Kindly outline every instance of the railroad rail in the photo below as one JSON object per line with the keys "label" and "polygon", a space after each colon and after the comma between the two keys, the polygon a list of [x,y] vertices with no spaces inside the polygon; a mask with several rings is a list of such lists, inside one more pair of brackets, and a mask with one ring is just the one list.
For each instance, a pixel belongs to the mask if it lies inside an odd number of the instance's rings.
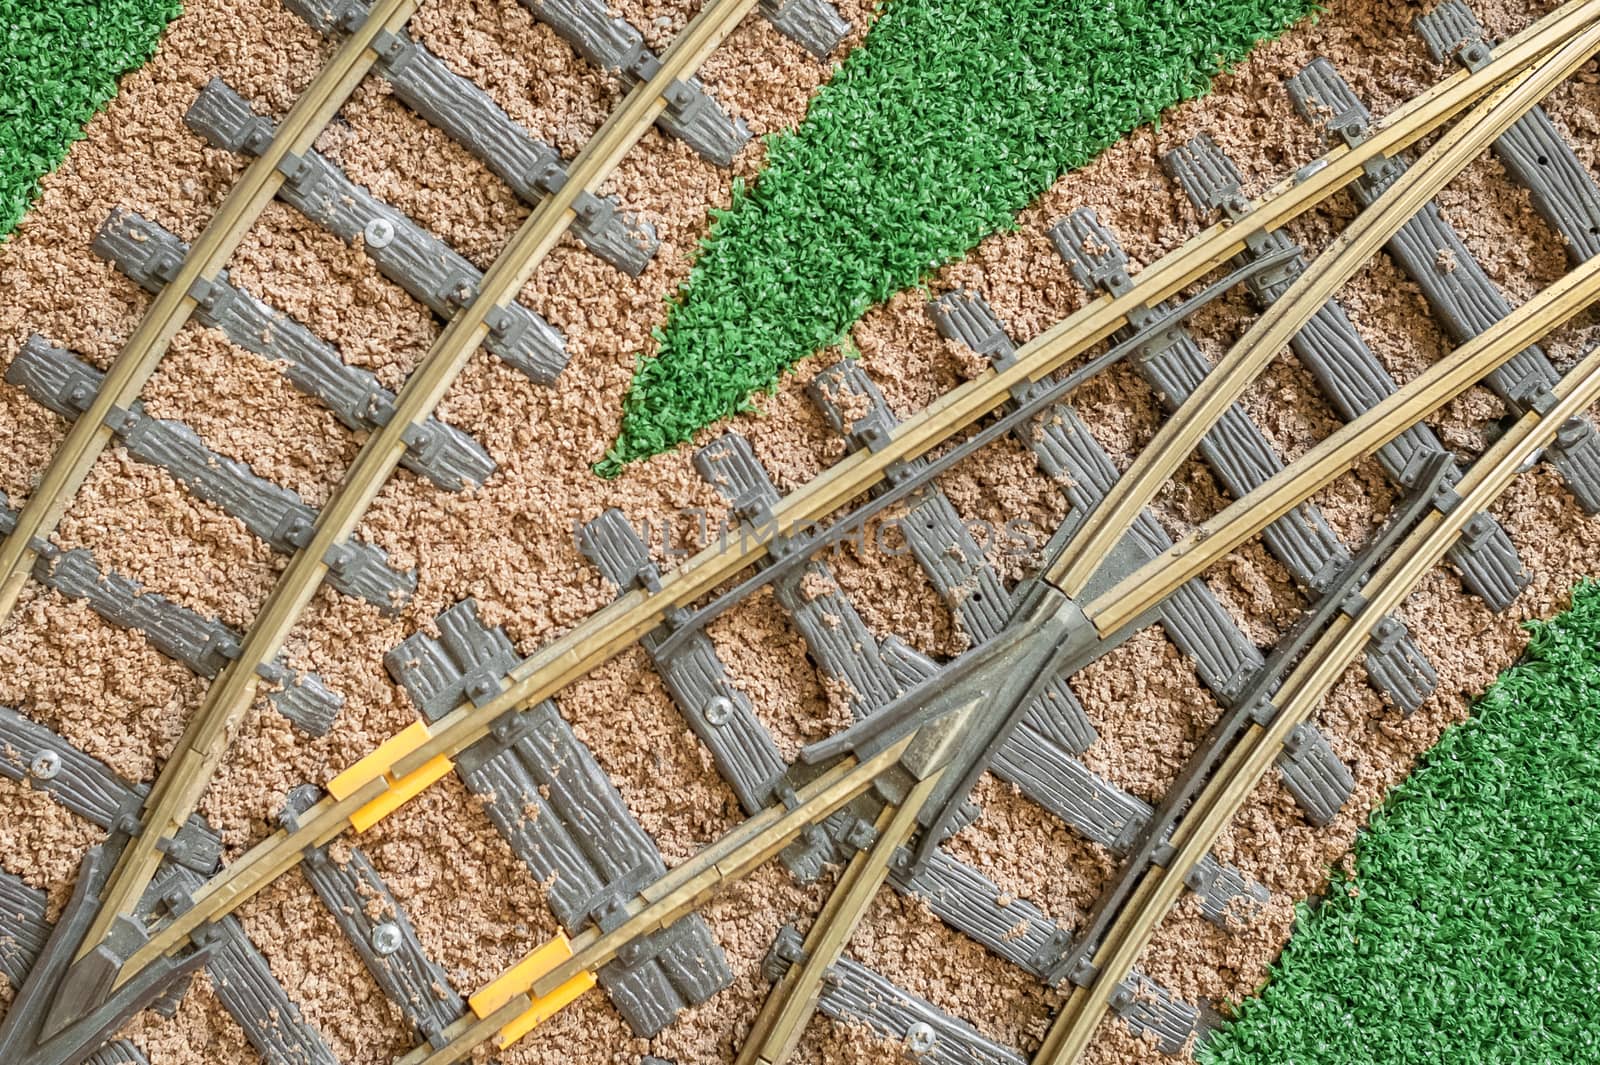
{"label": "railroad rail", "polygon": [[1400,604],[1432,566],[1440,562],[1471,516],[1494,502],[1516,477],[1555,437],[1562,424],[1590,407],[1600,396],[1600,350],[1592,351],[1552,389],[1559,400],[1543,412],[1529,411],[1473,464],[1453,489],[1460,498],[1447,512],[1434,511],[1424,516],[1362,587],[1363,604],[1351,613],[1335,617],[1272,698],[1265,725],[1253,721],[1207,785],[1192,801],[1169,841],[1177,851],[1146,874],[1118,919],[1109,926],[1091,962],[1096,974],[1090,987],[1078,989],[1048,1034],[1034,1061],[1059,1065],[1077,1060],[1105,1009],[1106,988],[1130,967],[1181,890],[1183,877],[1214,842],[1266,772],[1289,733],[1312,714],[1328,690],[1359,655],[1377,618]]}
{"label": "railroad rail", "polygon": [[[143,893],[160,861],[159,844],[194,808],[225,752],[233,726],[250,705],[258,686],[256,667],[274,657],[328,570],[328,555],[346,541],[408,449],[407,436],[428,419],[477,347],[488,338],[505,309],[578,216],[574,205],[584,191],[591,195],[662,112],[675,85],[697,67],[754,5],[754,0],[716,0],[701,10],[669,47],[653,76],[633,89],[573,161],[564,183],[541,201],[477,284],[474,294],[457,310],[397,395],[392,418],[369,437],[319,516],[310,536],[291,559],[245,636],[237,658],[210,689],[157,781],[147,805],[144,827],[124,852],[103,895],[103,911],[90,930],[90,944],[106,933],[116,914],[127,909]],[[341,47],[341,55],[357,37],[350,37]],[[273,149],[267,147],[259,158],[270,159]]]}
{"label": "railroad rail", "polygon": [[309,84],[283,122],[279,136],[241,176],[166,287],[156,298],[112,365],[98,393],[68,433],[15,522],[14,529],[0,545],[0,620],[8,617],[28,577],[31,564],[102,451],[113,439],[112,414],[132,403],[155,370],[171,342],[223,270],[230,255],[286,179],[280,166],[292,155],[306,150],[361,82],[377,57],[371,46],[380,34],[398,29],[416,12],[417,0],[378,0]]}
{"label": "railroad rail", "polygon": [[[984,341],[996,367],[898,424],[866,380],[847,368],[819,378],[817,398],[857,449],[808,485],[779,498],[746,451],[726,441],[696,459],[747,522],[769,533],[710,547],[661,575],[615,525],[597,524],[591,556],[623,594],[527,659],[460,607],[389,665],[424,717],[327,784],[296,796],[280,830],[203,884],[184,880],[157,914],[142,900],[182,834],[257,680],[384,480],[408,454],[407,428],[426,420],[468,356],[492,333],[491,319],[577,218],[576,208],[669,103],[669,87],[696,67],[755,2],[732,0],[704,8],[606,124],[454,313],[304,541],[136,817],[118,817],[121,859],[104,852],[45,956],[51,969],[0,1031],[29,1024],[40,1038],[59,1035],[74,1009],[108,1024],[130,1003],[152,1001],[180,967],[211,963],[230,913],[279,876],[302,864],[327,900],[355,889],[317,858],[335,838],[368,828],[454,768],[468,782],[507,752],[538,762],[529,744],[571,744],[549,699],[597,665],[642,640],[701,736],[737,720],[752,751],[762,744],[702,643],[704,623],[758,584],[794,581],[823,543],[899,501],[942,514],[935,478],[956,461],[1058,406],[1076,385],[1174,328],[1206,300],[1238,283],[1267,287],[1299,250],[1262,248],[1281,226],[1422,138],[1444,131],[1416,164],[1375,195],[1373,207],[1280,293],[1232,352],[1199,380],[1155,444],[1054,542],[1042,578],[1012,595],[997,583],[960,615],[980,646],[943,668],[885,640],[856,726],[809,748],[794,768],[767,760],[745,777],[732,747],[724,765],[749,818],[681,866],[603,883],[608,899],[480,990],[409,1020],[425,1041],[401,1061],[457,1062],[488,1038],[508,1044],[652,943],[683,944],[683,921],[719,889],[780,854],[796,873],[844,858],[847,870],[809,936],[784,949],[784,968],[740,1060],[778,1065],[815,1008],[849,1009],[823,991],[827,971],[871,979],[839,958],[867,903],[886,880],[914,893],[961,870],[937,865],[937,844],[973,815],[966,792],[1018,728],[1040,729],[1063,769],[1094,736],[1063,679],[1182,596],[1189,581],[1352,467],[1421,425],[1424,417],[1507,363],[1600,297],[1600,264],[1588,258],[1552,287],[1481,327],[1448,356],[1369,406],[1305,455],[1236,494],[1235,502],[1176,543],[1144,543],[1130,566],[1123,548],[1155,486],[1212,431],[1267,360],[1464,165],[1495,142],[1600,46],[1600,2],[1571,2],[1340,146],[1148,268],[1022,347]],[[1184,887],[1220,909],[1258,895],[1207,854],[1228,818],[1348,663],[1369,649],[1370,633],[1521,469],[1600,394],[1600,355],[1591,355],[1529,403],[1521,420],[1455,483],[1443,458],[1410,473],[1416,504],[1373,548],[1308,581],[1334,590],[1275,659],[1236,661],[1214,684],[1240,698],[1234,724],[1183,779],[1204,788],[1151,809],[1125,802],[1123,876],[1092,937],[1073,945],[1047,930],[1029,965],[1044,978],[1083,980],[1041,1050],[1040,1061],[1072,1061],[1113,998],[1157,993],[1131,968],[1144,941]],[[401,928],[346,930],[401,994],[428,968]],[[944,1024],[926,1003],[900,998],[896,1007],[934,1047]],[[945,899],[934,910],[1003,954],[977,915]],[[1139,1015],[1167,1044],[1183,1035],[1170,1002]],[[1187,303],[1165,306],[1236,256],[1254,256]],[[945,306],[942,329],[998,329],[972,310]],[[935,566],[937,537],[919,559],[934,582],[994,578]],[[1515,580],[1479,569],[1485,596],[1514,597]],[[845,393],[871,400],[866,420],[836,417]],[[930,460],[930,451],[988,419],[972,439]],[[382,960],[375,936],[403,951],[404,970]],[[1073,368],[1072,361],[1109,337],[1111,349]],[[753,566],[759,572],[724,595],[717,588]],[[830,669],[820,631],[812,652]],[[1366,605],[1343,608],[1357,585]]]}

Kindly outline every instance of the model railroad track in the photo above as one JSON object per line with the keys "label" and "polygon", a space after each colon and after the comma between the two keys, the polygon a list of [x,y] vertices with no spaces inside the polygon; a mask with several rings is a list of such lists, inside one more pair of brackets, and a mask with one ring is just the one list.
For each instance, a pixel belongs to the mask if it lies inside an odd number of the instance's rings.
{"label": "model railroad track", "polygon": [[[620,75],[632,91],[571,164],[511,120],[488,96],[408,37],[404,29],[416,3],[303,0],[290,6],[324,34],[343,38],[330,61],[277,127],[219,81],[205,88],[186,119],[217,147],[257,156],[199,239],[187,247],[154,223],[120,211],[103,226],[95,248],[155,296],[135,335],[105,374],[38,336],[13,363],[7,378],[75,424],[21,512],[7,512],[0,578],[0,617],[7,613],[29,576],[148,636],[157,647],[215,681],[154,787],[104,825],[126,840],[99,852],[63,932],[78,958],[68,974],[55,939],[28,1004],[7,1018],[6,1046],[57,1057],[89,1037],[123,959],[143,938],[138,926],[163,916],[149,912],[151,893],[175,911],[199,881],[171,889],[170,861],[235,724],[265,678],[280,709],[308,731],[325,731],[340,706],[337,694],[275,662],[278,649],[322,579],[391,613],[409,597],[415,576],[389,570],[381,550],[351,540],[353,529],[395,466],[403,464],[448,491],[483,482],[494,468],[486,451],[430,414],[480,343],[537,383],[553,382],[565,363],[561,334],[515,300],[527,279],[569,229],[597,255],[629,273],[640,273],[656,249],[653,230],[594,191],[652,124],[723,166],[750,136],[690,75],[755,4],[755,0],[708,4],[663,56],[644,46],[641,32],[590,0],[529,5],[584,56]],[[60,551],[46,539],[102,449],[115,439],[136,458],[165,468],[201,498],[219,504],[291,560],[251,628],[239,634],[100,568],[84,549]],[[135,398],[180,328],[192,316],[283,367],[291,381],[370,436],[327,506],[315,513],[295,495],[210,450],[188,426],[147,417]],[[445,329],[397,396],[299,324],[230,282],[222,268],[243,235],[275,195],[363,249],[379,269],[447,321]],[[390,81],[398,97],[476,154],[532,205],[532,214],[489,270],[481,272],[392,207],[377,201],[310,145],[372,67]],[[819,56],[827,56],[849,28],[824,0],[788,0],[761,5],[770,22]]]}
{"label": "model railroad track", "polygon": [[[710,547],[664,575],[620,514],[603,515],[585,531],[584,549],[622,595],[525,660],[465,602],[440,617],[441,638],[412,637],[387,662],[425,718],[286,811],[283,828],[206,882],[145,887],[174,851],[236,718],[288,629],[383,480],[408,454],[405,426],[421,424],[528,274],[580,214],[575,207],[669,103],[670,92],[753,4],[705,8],[546,196],[497,262],[456,297],[448,324],[320,516],[155,787],[90,866],[0,1035],[31,1027],[32,1047],[77,1023],[80,1037],[99,1038],[197,964],[213,964],[231,912],[283,873],[302,865],[334,913],[371,867],[329,872],[323,847],[349,830],[363,831],[451,770],[487,798],[494,823],[540,878],[575,886],[551,902],[565,931],[475,994],[408,1017],[425,1041],[403,1061],[459,1061],[486,1038],[510,1042],[598,980],[640,1032],[719,988],[727,971],[695,908],[775,855],[803,878],[844,860],[846,873],[809,937],[782,936],[769,967],[777,985],[741,1060],[783,1061],[813,1009],[866,1019],[936,1060],[1021,1060],[839,954],[880,883],[924,897],[941,918],[1044,979],[1081,985],[1044,1047],[1045,1060],[1070,1060],[1106,1006],[1180,1047],[1195,1018],[1130,968],[1144,937],[1186,886],[1219,921],[1265,898],[1260,888],[1207,856],[1210,843],[1256,778],[1277,762],[1314,822],[1338,810],[1340,769],[1303,721],[1348,662],[1365,653],[1374,682],[1403,710],[1427,696],[1431,672],[1389,615],[1421,573],[1448,552],[1473,592],[1502,607],[1525,579],[1504,533],[1483,512],[1514,472],[1546,448],[1580,499],[1600,499],[1592,428],[1578,416],[1600,388],[1594,355],[1560,379],[1526,355],[1531,345],[1600,295],[1600,271],[1590,259],[1524,306],[1456,314],[1470,339],[1404,387],[1375,374],[1327,312],[1335,289],[1382,245],[1398,239],[1439,188],[1492,142],[1553,136],[1526,128],[1537,101],[1600,47],[1600,3],[1569,3],[1504,45],[1377,123],[1339,126],[1346,142],[1250,206],[1205,144],[1180,168],[1186,188],[1230,217],[1132,278],[1102,226],[1081,214],[1058,230],[1058,246],[1105,295],[1020,348],[980,301],[957,293],[933,309],[942,330],[990,356],[996,368],[899,423],[857,366],[821,374],[814,396],[855,450],[818,479],[781,499],[742,440],[724,437],[695,460],[756,535]],[[749,814],[745,822],[684,864],[669,870],[549,698],[631,644],[640,641]],[[1092,776],[1075,757],[1095,738],[1065,679],[1153,615],[1192,658],[1231,720],[1156,809]],[[1085,942],[952,859],[937,845],[976,813],[965,795],[987,767],[1125,859]],[[771,584],[822,669],[847,682],[858,723],[785,766],[745,697],[726,681],[703,625],[758,585]],[[934,482],[952,464],[1009,432],[1030,442],[1045,469],[1072,474],[1072,517],[1052,544],[1044,580],[1006,590]],[[978,648],[942,668],[891,639],[872,639],[815,552],[898,503],[909,507],[908,542]],[[1274,351],[1289,342],[1320,345],[1328,390],[1349,424],[1287,466],[1232,404]],[[1263,535],[1316,602],[1303,631],[1265,660],[1194,578],[1252,536]],[[1158,442],[1120,479],[1065,402],[1073,386],[1130,355],[1177,408]],[[1372,454],[1417,498],[1380,542],[1359,553],[1339,543],[1306,502],[1321,487]],[[1477,464],[1459,474],[1422,420],[1446,401],[1510,365],[1522,375],[1501,382],[1522,418]],[[1455,119],[1413,168],[1378,190],[1351,230],[1308,265],[1277,230]],[[1152,491],[1197,446],[1237,501],[1175,545],[1143,513]],[[1180,341],[1184,318],[1234,283],[1246,283],[1268,309],[1218,367],[1198,366]],[[373,976],[399,1003],[433,972],[406,928],[346,927]],[[197,121],[219,144],[269,157],[281,136],[216,86]],[[374,226],[402,249],[419,240],[379,203],[363,203],[364,216],[318,218],[332,229]],[[1549,215],[1582,225],[1570,187],[1544,185]],[[318,29],[358,40],[367,23],[312,11]],[[298,153],[288,169],[337,182],[330,164]],[[1188,302],[1168,303],[1234,257],[1232,271]],[[23,509],[17,526],[32,546],[49,523]],[[108,426],[76,391],[78,425]],[[387,22],[380,49],[406,49]],[[964,443],[926,454],[976,425]],[[1107,338],[1105,354],[1070,365]]]}

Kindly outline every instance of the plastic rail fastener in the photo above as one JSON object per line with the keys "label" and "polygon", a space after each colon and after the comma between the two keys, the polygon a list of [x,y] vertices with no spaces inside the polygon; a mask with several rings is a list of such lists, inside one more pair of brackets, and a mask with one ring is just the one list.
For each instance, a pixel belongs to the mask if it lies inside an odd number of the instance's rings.
{"label": "plastic rail fastener", "polygon": [[[484,273],[401,212],[380,201],[318,152],[308,151],[287,161],[287,179],[278,190],[279,198],[350,245],[357,243],[383,274],[445,320],[474,299]],[[535,312],[515,300],[492,310],[484,348],[538,384],[551,384],[558,378],[569,360],[561,333]],[[216,148],[253,155],[272,140],[273,122],[253,111],[250,104],[219,79],[214,77],[202,90],[184,117],[187,124]]]}
{"label": "plastic rail fastener", "polygon": [[[1081,762],[1060,757],[1024,725],[997,750],[991,769],[1090,840],[1119,856],[1126,854],[1156,812],[1150,804],[1089,771]],[[1203,914],[1218,926],[1251,919],[1269,899],[1268,889],[1208,855],[1202,862],[1202,871],[1189,886],[1195,893]]]}
{"label": "plastic rail fastener", "polygon": [[[1202,580],[1189,581],[1159,608],[1158,615],[1168,636],[1194,663],[1199,678],[1225,705],[1235,698],[1262,663],[1260,653]],[[1071,509],[1052,541],[1072,535],[1119,477],[1115,465],[1069,403],[1056,403],[1028,429],[1013,435],[1033,452],[1041,471],[1059,485]],[[930,315],[944,336],[967,344],[1001,368],[1014,361],[1016,348],[994,311],[980,295],[962,289],[941,296],[930,307]],[[1112,570],[1129,570],[1171,546],[1171,539],[1152,515],[1144,511],[1119,544],[1117,554],[1092,584],[1094,588],[1120,575]],[[1050,382],[1041,380],[1011,402],[1025,402]]]}
{"label": "plastic rail fastener", "polygon": [[[200,325],[220,330],[230,342],[275,363],[294,386],[324,404],[349,429],[373,431],[389,421],[395,409],[396,395],[380,384],[370,371],[346,364],[337,350],[310,332],[305,326],[228,281],[225,273],[210,282],[194,314]],[[96,235],[92,249],[149,292],[160,292],[188,252],[188,246],[166,230],[132,212],[120,209],[113,211]],[[496,466],[481,445],[459,429],[430,417],[411,430],[401,465],[446,491],[459,491],[468,485],[483,485]]]}
{"label": "plastic rail fastener", "polygon": [[[1542,107],[1534,106],[1493,144],[1493,150],[1513,179],[1529,191],[1533,209],[1563,238],[1569,258],[1578,263],[1600,254],[1600,188]],[[1436,61],[1442,62],[1452,57],[1469,70],[1478,71],[1492,59],[1494,43],[1463,0],[1446,0],[1416,19],[1415,26]]]}
{"label": "plastic rail fastener", "polygon": [[[0,775],[46,793],[72,813],[107,831],[120,830],[126,819],[136,816],[148,791],[148,785],[128,782],[100,760],[85,753],[67,740],[9,707],[0,706]],[[175,836],[165,842],[166,857],[200,874],[209,875],[217,868],[222,848],[220,837],[197,815],[192,815]]]}
{"label": "plastic rail fastener", "polygon": [[[1350,554],[1316,506],[1304,502],[1262,530],[1263,543],[1302,585],[1320,592],[1349,561]],[[1238,403],[1230,405],[1200,443],[1200,452],[1225,489],[1237,499],[1283,468],[1283,460],[1262,430]],[[1078,208],[1050,229],[1051,242],[1085,291],[1121,295],[1133,289],[1126,256],[1115,234],[1101,222],[1091,207]],[[1169,413],[1175,412],[1201,384],[1212,367],[1189,330],[1180,323],[1148,337],[1130,361]],[[1131,324],[1113,336],[1116,341],[1127,340],[1150,328],[1161,310],[1145,307],[1130,315]]]}
{"label": "plastic rail fastener", "polygon": [[[945,493],[934,484],[918,491],[899,527],[918,565],[952,610],[961,627],[975,645],[991,639],[1005,627],[1011,615],[1013,598]],[[852,449],[872,448],[892,431],[897,420],[881,393],[857,362],[844,361],[822,370],[807,386],[808,393],[837,432],[845,436]],[[1056,678],[1028,713],[1052,721],[1052,731],[1063,737],[1077,754],[1088,748],[1097,738],[1091,723],[1065,678]],[[909,475],[926,463],[919,459],[905,465],[903,475]]]}
{"label": "plastic rail fastener", "polygon": [[[374,44],[379,58],[374,68],[390,83],[396,97],[479,159],[530,206],[566,181],[566,166],[559,153],[509,116],[484,90],[456,71],[403,30],[380,35]],[[649,222],[621,210],[615,197],[599,197],[584,191],[573,204],[579,218],[572,231],[579,241],[598,257],[630,275],[639,275],[652,259],[660,241]],[[347,25],[348,10],[368,7],[359,0],[350,0],[340,12],[321,0],[286,0],[286,6],[325,36],[341,34]]]}
{"label": "plastic rail fastener", "polygon": [[[547,24],[582,57],[621,78],[628,89],[653,77],[661,65],[659,57],[643,43],[643,33],[622,18],[612,16],[602,0],[520,0],[536,19]],[[655,120],[658,128],[680,140],[709,161],[726,168],[751,136],[743,119],[731,119],[696,79],[690,77],[675,81],[666,94],[667,106]]]}
{"label": "plastic rail fastener", "polygon": [[391,676],[404,688],[410,700],[429,723],[440,720],[465,698],[478,706],[499,694],[503,686],[502,677],[522,660],[501,627],[486,627],[478,618],[475,600],[465,599],[438,615],[435,620],[441,636],[434,638],[422,633],[415,633],[384,655],[384,664]]}
{"label": "plastic rail fastener", "polygon": [[[655,629],[640,640],[689,727],[712,754],[719,773],[735,792],[745,812],[753,814],[771,804],[786,767],[773,738],[756,715],[749,697],[730,680],[709,636],[698,631],[668,654],[660,651],[666,633]],[[622,594],[635,587],[658,587],[659,575],[646,546],[620,510],[609,509],[580,529],[579,549]]]}
{"label": "plastic rail fastener", "polygon": [[[306,539],[317,515],[296,493],[256,475],[248,465],[214,452],[191,427],[180,422],[150,417],[136,401],[128,410],[117,413],[111,424],[119,442],[134,459],[163,468],[201,499],[215,504],[280,553],[291,553]],[[100,385],[103,374],[70,352],[54,346],[36,334],[30,337],[6,371],[5,380],[22,388],[31,398],[68,419],[79,417]],[[338,592],[369,601],[387,615],[397,613],[415,590],[415,572],[395,572],[382,549],[370,544],[343,544],[338,558],[332,561],[326,579]]]}
{"label": "plastic rail fastener", "polygon": [[[568,935],[592,925],[604,932],[617,927],[626,917],[625,903],[667,871],[658,849],[631,814],[618,791],[550,701],[498,720],[491,734],[460,753],[457,771],[470,790],[486,799],[485,811],[512,849],[538,879],[548,885],[547,902]],[[731,982],[733,975],[702,917],[694,914],[633,942],[595,975],[635,1033],[648,1038],[663,1029],[682,1008],[704,1001]]]}
{"label": "plastic rail fastener", "polygon": [[357,833],[364,832],[449,772],[454,762],[442,755],[437,756],[410,772],[398,777],[393,774],[393,767],[400,759],[421,747],[431,737],[427,725],[419,720],[397,733],[329,781],[326,789],[337,801],[348,799],[374,781],[383,781],[386,790],[351,814],[350,823]]}
{"label": "plastic rail fastener", "polygon": [[[1484,331],[1511,312],[1511,305],[1432,200],[1406,222],[1384,247],[1392,259],[1419,287],[1443,330],[1459,345]],[[1286,84],[1301,116],[1352,144],[1369,136],[1371,115],[1329,61],[1319,57]],[[1588,417],[1575,417],[1561,427],[1546,454],[1587,513],[1600,513],[1600,435]],[[1484,382],[1517,416],[1552,402],[1551,389],[1560,377],[1541,345],[1533,344],[1490,373]],[[1353,196],[1364,208],[1377,200],[1409,167],[1402,158],[1391,158],[1370,166],[1351,186]]]}
{"label": "plastic rail fastener", "polygon": [[558,933],[555,937],[534,951],[471,997],[469,1001],[473,1014],[486,1019],[521,993],[530,998],[530,1007],[499,1031],[499,1045],[503,1048],[516,1042],[596,984],[595,974],[586,972],[576,975],[548,994],[541,996],[533,993],[532,987],[535,981],[572,956],[571,944],[565,935]]}
{"label": "plastic rail fastener", "polygon": [[[1397,390],[1396,382],[1365,342],[1337,299],[1326,302],[1291,342],[1291,347],[1343,420],[1352,421]],[[1460,574],[1464,586],[1498,612],[1507,608],[1528,579],[1507,532],[1491,517],[1480,514],[1475,538],[1464,537],[1452,546],[1450,560]],[[1242,178],[1231,161],[1211,139],[1202,134],[1168,155],[1164,162],[1199,211],[1235,217],[1249,205],[1242,198]],[[1447,451],[1427,423],[1418,421],[1377,451],[1378,462],[1390,479],[1404,488],[1414,487],[1423,468]],[[1259,304],[1268,305],[1280,297],[1306,267],[1304,256],[1295,256],[1278,276],[1253,277],[1247,284]],[[1238,261],[1244,262],[1279,253],[1292,245],[1284,234],[1274,231],[1251,239]],[[1452,462],[1447,480],[1453,484],[1460,476],[1459,467]]]}
{"label": "plastic rail fastener", "polygon": [[[406,914],[366,854],[357,847],[342,848],[336,858],[325,845],[308,851],[301,869],[379,987],[414,1028],[437,1049],[446,1043],[445,1030],[464,1010],[466,1003],[451,985],[445,970],[428,956]],[[304,785],[290,791],[281,820],[291,832],[297,825],[299,816],[316,804],[322,792],[313,786]]]}

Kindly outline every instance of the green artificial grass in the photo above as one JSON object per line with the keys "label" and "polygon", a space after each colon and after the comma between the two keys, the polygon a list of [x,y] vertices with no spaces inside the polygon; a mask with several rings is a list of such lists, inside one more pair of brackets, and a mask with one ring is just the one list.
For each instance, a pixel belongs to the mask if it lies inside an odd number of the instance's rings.
{"label": "green artificial grass", "polygon": [[178,0],[0,0],[0,238],[10,233],[38,192],[38,179],[61,162],[71,142],[81,137],[83,124],[115,93],[118,76],[141,65],[151,54],[163,28],[180,11]]}
{"label": "green artificial grass", "polygon": [[862,313],[1005,226],[1063,172],[1083,165],[1129,130],[1156,119],[1163,108],[1207,90],[1212,76],[1316,6],[1311,0],[889,0],[867,38],[818,95],[797,132],[770,141],[766,167],[752,190],[736,185],[730,210],[715,212],[710,237],[670,314],[655,357],[640,361],[628,394],[621,434],[596,471],[614,477],[627,462],[668,449],[717,419],[745,408],[750,394],[771,388],[794,361],[837,342]]}
{"label": "green artificial grass", "polygon": [[1600,1061],[1600,643],[1600,586],[1586,581],[1576,591],[1570,612],[1536,626],[1525,662],[1506,672],[1477,705],[1475,717],[1451,729],[1387,801],[1357,844],[1357,877],[1338,877],[1320,907],[1302,910],[1295,933],[1260,996],[1243,1004],[1237,1020],[1221,1030],[1200,1058],[1207,1065],[1401,1065],[1447,1062],[1568,1065]]}

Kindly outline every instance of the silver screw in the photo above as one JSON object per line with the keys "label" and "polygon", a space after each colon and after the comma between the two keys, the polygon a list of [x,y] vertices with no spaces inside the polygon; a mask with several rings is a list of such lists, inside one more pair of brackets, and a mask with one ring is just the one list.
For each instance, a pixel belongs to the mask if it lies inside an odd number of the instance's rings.
{"label": "silver screw", "polygon": [[932,1026],[924,1022],[916,1022],[909,1026],[906,1033],[904,1044],[908,1053],[914,1056],[922,1056],[931,1051],[937,1042],[938,1036]]}
{"label": "silver screw", "polygon": [[364,228],[363,233],[366,246],[370,248],[381,249],[388,246],[393,240],[396,234],[394,225],[385,218],[379,217],[372,220]]}
{"label": "silver screw", "polygon": [[394,922],[385,922],[374,927],[371,933],[370,940],[373,951],[381,956],[389,956],[396,952],[401,946],[402,938],[400,930]]}
{"label": "silver screw", "polygon": [[62,767],[62,758],[56,751],[46,750],[37,755],[30,765],[30,773],[34,778],[47,781],[55,778],[59,773]]}
{"label": "silver screw", "polygon": [[704,715],[707,722],[714,726],[721,726],[731,718],[734,708],[732,701],[726,696],[719,695],[711,699],[706,705]]}

